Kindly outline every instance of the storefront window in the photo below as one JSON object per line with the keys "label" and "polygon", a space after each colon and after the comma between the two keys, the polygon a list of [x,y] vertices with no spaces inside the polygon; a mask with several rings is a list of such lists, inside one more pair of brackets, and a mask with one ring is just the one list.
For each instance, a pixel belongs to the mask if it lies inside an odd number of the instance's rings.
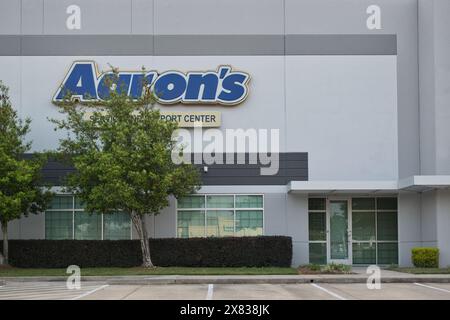
{"label": "storefront window", "polygon": [[84,211],[84,207],[79,199],[71,195],[58,195],[53,197],[50,207],[45,213],[45,231],[46,239],[53,240],[71,239],[84,240],[96,240],[107,239],[112,240],[127,239],[131,239],[131,219],[126,213],[98,214],[90,214]]}
{"label": "storefront window", "polygon": [[72,239],[73,235],[73,211],[47,211],[45,215],[45,233],[46,239],[57,240]]}
{"label": "storefront window", "polygon": [[352,224],[353,256],[353,264],[398,264],[397,219],[397,198],[393,197],[380,197],[378,198],[352,198]]}
{"label": "storefront window", "polygon": [[236,212],[236,228],[235,232],[236,236],[257,236],[263,234],[263,210],[240,210]]}
{"label": "storefront window", "polygon": [[117,212],[109,214],[103,214],[103,239],[108,240],[114,240],[129,239],[131,235],[131,223],[130,218],[128,214],[123,212]]}
{"label": "storefront window", "polygon": [[326,219],[326,198],[311,198],[308,200],[309,220],[309,259],[310,263],[319,264],[326,264],[327,260],[327,239],[326,230],[327,226]]}
{"label": "storefront window", "polygon": [[97,214],[90,214],[86,212],[83,211],[79,212],[75,212],[74,229],[74,238],[77,240],[102,240],[102,228],[101,215]]}
{"label": "storefront window", "polygon": [[178,211],[177,220],[178,231],[177,232],[178,237],[182,238],[201,237],[205,237],[205,211],[193,210],[195,211]]}
{"label": "storefront window", "polygon": [[255,236],[263,234],[263,195],[193,195],[179,199],[177,205],[177,236],[181,238],[198,237]]}
{"label": "storefront window", "polygon": [[211,236],[216,237],[234,236],[234,212],[229,210],[225,211],[226,210],[207,210],[207,221],[206,236],[211,237]]}
{"label": "storefront window", "polygon": [[[352,262],[357,265],[382,264],[398,264],[398,225],[397,198],[393,197],[381,197],[375,198],[363,197],[351,198],[351,231],[351,236]],[[310,198],[308,202],[309,220],[309,257],[310,263],[327,263],[327,247],[328,243],[327,234],[327,203],[326,198]],[[333,251],[329,253],[333,256]]]}

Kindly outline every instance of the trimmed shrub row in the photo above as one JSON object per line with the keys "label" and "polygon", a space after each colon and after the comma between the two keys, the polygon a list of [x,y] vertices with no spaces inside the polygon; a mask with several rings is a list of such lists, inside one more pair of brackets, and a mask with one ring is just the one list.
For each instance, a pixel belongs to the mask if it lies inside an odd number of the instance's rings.
{"label": "trimmed shrub row", "polygon": [[[283,236],[262,236],[258,237],[203,238],[180,239],[176,238],[149,239],[152,260],[155,265],[160,266],[203,267],[261,267],[268,266],[287,267],[291,266],[292,254],[292,238]],[[9,240],[9,261],[12,266],[26,268],[64,268],[73,264],[82,267],[132,267],[141,265],[141,254],[139,240],[119,240],[115,241],[105,240]]]}

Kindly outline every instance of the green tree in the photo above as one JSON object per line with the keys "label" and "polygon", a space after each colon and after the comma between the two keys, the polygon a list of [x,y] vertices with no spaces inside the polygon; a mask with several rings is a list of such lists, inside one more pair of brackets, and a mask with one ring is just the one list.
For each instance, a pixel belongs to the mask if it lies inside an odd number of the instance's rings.
{"label": "green tree", "polygon": [[[61,139],[58,151],[76,169],[74,173],[68,176],[66,184],[69,191],[80,197],[88,212],[105,214],[121,211],[129,214],[140,239],[143,263],[143,267],[154,267],[151,258],[146,225],[146,216],[159,214],[160,210],[169,205],[169,196],[173,195],[177,198],[195,191],[200,184],[199,171],[191,164],[175,165],[172,160],[172,153],[181,155],[182,151],[175,142],[173,134],[178,125],[161,120],[159,111],[154,108],[155,98],[144,82],[143,85],[143,96],[137,100],[133,100],[125,94],[120,94],[121,90],[110,90],[108,98],[104,99],[101,104],[81,105],[67,97],[60,105],[62,113],[67,116],[62,119],[50,119],[56,126],[55,130],[62,130],[68,133],[67,138]],[[112,88],[117,87],[117,68],[107,85]]]}
{"label": "green tree", "polygon": [[0,221],[3,238],[3,256],[0,252],[0,264],[8,264],[8,225],[9,221],[20,218],[23,214],[26,216],[31,213],[38,213],[44,210],[51,196],[50,191],[44,187],[40,180],[40,172],[46,160],[46,156],[42,154],[36,154],[31,157],[25,158],[23,154],[30,150],[31,146],[31,142],[25,142],[25,136],[29,132],[31,120],[27,118],[23,121],[18,117],[17,113],[12,107],[7,87],[0,80]]}

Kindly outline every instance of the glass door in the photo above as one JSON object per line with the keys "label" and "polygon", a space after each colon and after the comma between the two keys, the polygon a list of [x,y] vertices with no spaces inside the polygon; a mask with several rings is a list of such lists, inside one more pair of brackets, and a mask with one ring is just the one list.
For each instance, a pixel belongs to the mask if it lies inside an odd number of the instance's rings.
{"label": "glass door", "polygon": [[350,225],[351,227],[351,217],[349,209],[349,199],[335,199],[337,200],[329,199],[328,204],[328,262],[332,263],[351,264],[351,248],[350,244],[351,232]]}

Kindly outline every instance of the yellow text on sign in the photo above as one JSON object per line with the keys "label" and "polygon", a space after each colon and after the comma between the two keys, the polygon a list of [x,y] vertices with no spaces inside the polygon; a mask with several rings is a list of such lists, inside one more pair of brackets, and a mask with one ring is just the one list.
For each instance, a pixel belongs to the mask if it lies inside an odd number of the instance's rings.
{"label": "yellow text on sign", "polygon": [[182,112],[172,111],[170,112],[160,112],[162,120],[169,121],[177,123],[179,127],[192,127],[196,126],[209,127],[220,127],[221,123],[221,113],[216,111],[206,112]]}

